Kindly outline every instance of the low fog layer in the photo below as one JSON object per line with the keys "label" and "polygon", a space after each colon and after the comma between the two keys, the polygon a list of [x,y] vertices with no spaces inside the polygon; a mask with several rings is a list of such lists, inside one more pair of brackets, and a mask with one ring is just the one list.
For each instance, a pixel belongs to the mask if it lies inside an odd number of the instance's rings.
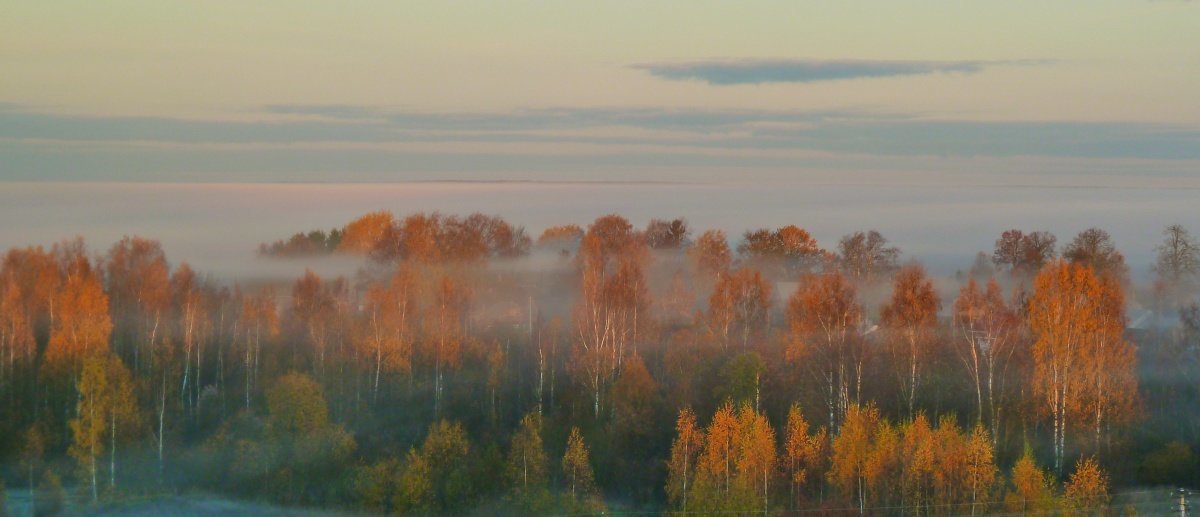
{"label": "low fog layer", "polygon": [[841,236],[865,228],[876,228],[909,257],[920,260],[936,275],[946,275],[969,265],[976,252],[990,249],[999,233],[1010,228],[1041,228],[1064,239],[1092,226],[1106,229],[1125,255],[1134,279],[1147,279],[1160,229],[1171,223],[1200,228],[1200,213],[1194,208],[1197,191],[1186,188],[1108,188],[1033,186],[1026,187],[863,185],[807,185],[801,181],[776,180],[757,183],[612,183],[207,184],[11,183],[0,189],[0,218],[8,223],[0,234],[0,248],[51,243],[76,235],[83,236],[93,249],[106,249],[124,235],[142,235],[160,240],[174,263],[185,259],[199,270],[224,281],[249,281],[262,276],[291,278],[308,266],[327,274],[354,272],[358,264],[320,261],[262,263],[254,255],[259,243],[314,229],[332,229],[370,210],[386,209],[398,214],[435,210],[450,214],[478,212],[499,215],[535,236],[548,226],[571,223],[584,224],[605,213],[619,212],[640,228],[651,218],[686,216],[695,229],[719,228],[735,239],[746,229],[794,224],[809,230],[818,241],[829,247]]}

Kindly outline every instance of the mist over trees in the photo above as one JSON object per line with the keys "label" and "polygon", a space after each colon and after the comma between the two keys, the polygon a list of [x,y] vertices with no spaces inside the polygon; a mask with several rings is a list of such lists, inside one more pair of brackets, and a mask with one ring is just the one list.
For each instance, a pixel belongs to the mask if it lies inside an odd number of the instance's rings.
{"label": "mist over trees", "polygon": [[1200,440],[1200,306],[1196,305],[1200,249],[1184,227],[1164,230],[1151,285],[1135,284],[1116,242],[1103,229],[1086,229],[1057,250],[1058,238],[1043,231],[1008,230],[956,277],[935,278],[876,230],[857,231],[826,247],[798,225],[748,230],[732,241],[719,229],[694,230],[684,218],[652,219],[643,229],[618,214],[545,229],[536,240],[498,216],[379,211],[328,232],[303,233],[259,248],[262,259],[337,254],[367,257],[371,263],[350,277],[324,278],[309,270],[289,284],[229,284],[171,260],[156,240],[128,236],[104,251],[89,250],[81,239],[7,251],[0,266],[0,476],[8,490],[25,490],[39,513],[95,508],[153,494],[199,491],[292,506],[409,514],[544,514],[640,511],[713,514],[788,511],[951,514],[1053,511],[1084,514],[1140,504],[1145,487],[1196,486]]}

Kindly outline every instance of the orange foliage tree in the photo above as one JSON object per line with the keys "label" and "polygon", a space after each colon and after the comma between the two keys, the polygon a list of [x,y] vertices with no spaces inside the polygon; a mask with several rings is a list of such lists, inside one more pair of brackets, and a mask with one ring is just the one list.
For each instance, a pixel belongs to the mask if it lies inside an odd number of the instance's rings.
{"label": "orange foliage tree", "polygon": [[905,406],[911,418],[916,409],[916,399],[924,368],[936,340],[937,314],[940,307],[940,301],[931,281],[927,276],[923,267],[914,264],[903,268],[896,274],[890,300],[881,309],[882,324],[890,334],[890,346]]}
{"label": "orange foliage tree", "polygon": [[168,267],[164,253],[159,242],[138,237],[125,237],[111,248],[103,262],[114,325],[114,335],[130,349],[134,370],[140,370],[142,363],[143,348],[155,348],[162,318],[169,305],[169,290]]}
{"label": "orange foliage tree", "polygon": [[683,512],[687,512],[688,502],[688,496],[694,483],[697,459],[705,442],[704,431],[698,427],[695,415],[689,407],[680,410],[676,423],[676,436],[672,446],[668,463],[668,475],[666,489],[669,502],[676,506]]}
{"label": "orange foliage tree", "polygon": [[599,418],[602,392],[619,371],[627,350],[636,342],[639,325],[646,323],[638,319],[645,316],[645,308],[648,304],[643,270],[646,257],[644,245],[626,220],[618,216],[611,215],[599,218],[590,226],[583,240],[578,256],[581,278],[581,293],[573,311],[573,322],[579,345],[573,356],[574,371],[581,384],[587,386],[592,393],[594,416]]}
{"label": "orange foliage tree", "polygon": [[338,246],[338,251],[361,254],[365,254],[374,250],[379,244],[392,230],[395,222],[393,214],[388,211],[377,211],[362,216],[348,224],[344,228],[341,240]]}
{"label": "orange foliage tree", "polygon": [[1097,446],[1105,426],[1131,418],[1136,382],[1132,346],[1123,339],[1124,323],[1124,302],[1118,281],[1097,277],[1090,267],[1058,261],[1047,266],[1035,279],[1034,292],[1029,301],[1028,322],[1034,337],[1033,352],[1034,368],[1032,382],[1035,394],[1042,400],[1042,411],[1052,422],[1055,471],[1062,472],[1069,423],[1088,421],[1093,422]]}
{"label": "orange foliage tree", "polygon": [[707,230],[698,238],[693,246],[687,251],[700,278],[712,281],[726,274],[732,263],[732,257],[727,238],[724,232],[720,230]]}
{"label": "orange foliage tree", "polygon": [[708,320],[711,331],[724,346],[728,347],[731,337],[736,337],[743,348],[747,347],[752,336],[759,336],[765,333],[771,298],[771,286],[763,278],[759,271],[747,268],[741,268],[719,279],[709,300]]}
{"label": "orange foliage tree", "polygon": [[836,432],[848,407],[861,402],[861,390],[866,351],[861,337],[862,309],[856,299],[855,288],[837,271],[817,276],[807,277],[790,299],[787,310],[787,319],[789,328],[787,358],[808,368],[813,377],[822,384],[829,416],[829,426]]}
{"label": "orange foliage tree", "polygon": [[975,387],[977,423],[986,423],[994,435],[1001,429],[1002,401],[1007,371],[1017,350],[1018,315],[1005,301],[998,283],[992,278],[982,290],[972,277],[961,289],[953,307],[953,325],[958,334],[954,348],[966,368]]}
{"label": "orange foliage tree", "polygon": [[413,270],[402,265],[391,277],[387,284],[371,286],[366,293],[357,342],[360,349],[360,357],[368,359],[371,369],[372,401],[378,400],[382,375],[386,373],[411,373],[413,344],[417,317],[419,284]]}

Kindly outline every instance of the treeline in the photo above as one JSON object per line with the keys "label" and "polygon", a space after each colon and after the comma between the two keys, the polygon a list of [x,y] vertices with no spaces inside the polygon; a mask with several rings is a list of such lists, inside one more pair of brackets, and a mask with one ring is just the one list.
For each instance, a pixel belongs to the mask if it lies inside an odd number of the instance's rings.
{"label": "treeline", "polygon": [[[536,241],[498,217],[376,213],[347,224],[333,248],[367,254],[378,264],[351,278],[323,279],[310,271],[289,286],[232,286],[197,274],[184,262],[172,268],[157,241],[131,237],[92,257],[81,240],[8,251],[0,268],[0,458],[6,483],[33,490],[41,510],[114,501],[132,495],[198,489],[289,504],[406,513],[570,513],[620,509],[675,510],[706,513],[799,510],[950,514],[1040,510],[1093,511],[1107,507],[1125,486],[1196,484],[1195,448],[1200,442],[1200,310],[1194,302],[1200,251],[1183,227],[1166,229],[1153,286],[1135,287],[1110,236],[1097,228],[1080,233],[1058,253],[1055,238],[1044,232],[1008,231],[958,279],[934,279],[875,231],[855,232],[827,250],[798,226],[747,231],[734,246],[718,229],[694,236],[685,219],[653,220],[642,230],[617,215],[548,229]],[[1163,323],[1130,329],[1129,304],[1148,305]],[[509,265],[534,249],[551,256],[525,268]]]}
{"label": "treeline", "polygon": [[259,254],[264,256],[289,257],[328,254],[335,252],[369,256],[382,261],[405,259],[424,262],[466,262],[492,258],[514,258],[528,254],[531,243],[523,228],[514,227],[499,217],[475,213],[466,217],[446,216],[439,213],[416,213],[399,220],[385,210],[364,215],[340,229],[331,230],[328,234],[318,230],[307,233],[297,233],[290,238],[259,246]]}

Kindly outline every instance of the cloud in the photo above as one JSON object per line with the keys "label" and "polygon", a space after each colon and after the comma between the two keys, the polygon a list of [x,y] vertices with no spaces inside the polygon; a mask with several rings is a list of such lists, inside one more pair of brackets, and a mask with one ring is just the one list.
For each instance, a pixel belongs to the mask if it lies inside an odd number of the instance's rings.
{"label": "cloud", "polygon": [[569,108],[439,113],[399,111],[379,107],[308,105],[262,107],[265,120],[236,122],[154,117],[102,117],[41,112],[27,107],[0,104],[0,179],[120,174],[151,178],[172,173],[270,174],[287,177],[294,172],[319,176],[330,171],[385,175],[390,171],[471,173],[475,171],[597,171],[675,169],[689,173],[711,167],[749,167],[788,169],[814,166],[813,155],[837,160],[904,157],[975,158],[1033,157],[1112,160],[1145,159],[1176,161],[1178,167],[1191,170],[1200,159],[1200,128],[1152,123],[1053,121],[959,121],[931,119],[919,113],[892,113],[850,109],[820,111],[626,108]]}
{"label": "cloud", "polygon": [[635,64],[632,68],[644,70],[655,76],[670,80],[699,80],[712,85],[732,85],[789,82],[807,83],[811,82],[950,73],[972,74],[992,66],[1018,64],[1039,64],[1048,62],[1031,60],[1017,61],[906,61],[864,60],[746,60],[719,60],[667,63]]}

